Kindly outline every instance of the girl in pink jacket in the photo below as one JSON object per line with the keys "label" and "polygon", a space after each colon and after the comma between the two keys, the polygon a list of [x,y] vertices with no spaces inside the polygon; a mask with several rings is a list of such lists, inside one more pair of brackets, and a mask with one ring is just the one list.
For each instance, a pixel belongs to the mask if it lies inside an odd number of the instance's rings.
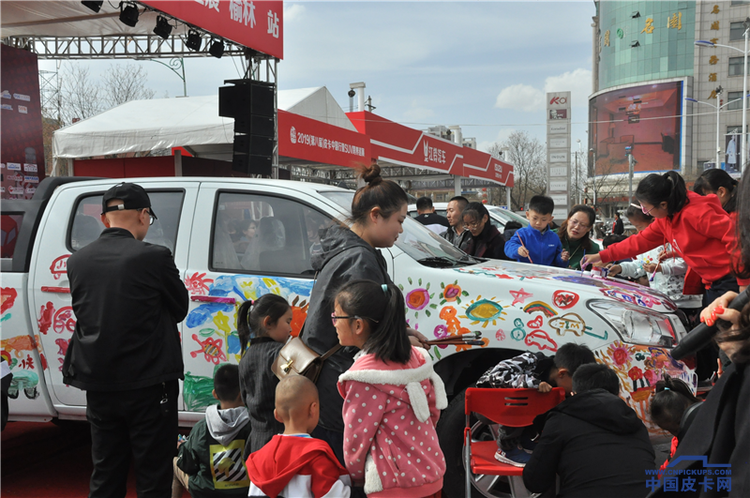
{"label": "girl in pink jacket", "polygon": [[445,470],[445,462],[435,428],[441,410],[448,406],[443,382],[432,368],[432,362],[426,350],[411,346],[406,331],[404,298],[397,286],[365,280],[355,280],[343,286],[337,294],[332,317],[340,343],[344,346],[355,346],[360,349],[351,368],[339,377],[338,389],[345,401],[343,407],[345,464],[356,486],[364,484],[364,490],[368,497],[389,498],[440,496]]}

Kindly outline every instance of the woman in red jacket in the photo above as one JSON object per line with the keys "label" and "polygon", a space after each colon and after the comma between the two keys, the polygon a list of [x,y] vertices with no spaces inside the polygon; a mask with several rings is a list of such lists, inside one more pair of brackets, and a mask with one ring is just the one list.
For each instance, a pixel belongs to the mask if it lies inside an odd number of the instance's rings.
{"label": "woman in red jacket", "polygon": [[687,190],[684,180],[678,173],[671,171],[662,175],[651,174],[639,183],[636,194],[644,213],[656,218],[649,227],[635,235],[596,254],[586,255],[586,264],[595,264],[631,258],[665,243],[670,243],[676,254],[684,259],[692,270],[700,277],[705,288],[704,306],[728,291],[738,292],[739,288],[748,284],[746,280],[739,281],[732,273],[730,255],[736,245],[734,225],[715,196],[701,196]]}

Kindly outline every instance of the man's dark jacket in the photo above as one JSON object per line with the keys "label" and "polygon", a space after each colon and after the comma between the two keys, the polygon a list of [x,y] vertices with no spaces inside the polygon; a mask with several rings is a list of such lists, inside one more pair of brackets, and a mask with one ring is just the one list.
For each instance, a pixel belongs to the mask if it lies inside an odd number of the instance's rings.
{"label": "man's dark jacket", "polygon": [[98,239],[71,255],[67,263],[67,272],[70,283],[73,310],[76,316],[77,324],[63,364],[63,382],[84,390],[99,391],[116,391],[137,389],[184,377],[179,333],[176,324],[183,320],[188,311],[188,294],[168,248],[136,240],[129,231],[121,228],[110,228],[104,230]]}
{"label": "man's dark jacket", "polygon": [[555,474],[560,475],[560,488],[559,497],[625,498],[645,496],[648,492],[646,471],[655,469],[655,455],[646,428],[633,409],[618,397],[602,389],[596,389],[570,397],[551,410],[538,443],[523,471],[524,485],[532,492],[543,492],[555,485]]}
{"label": "man's dark jacket", "polygon": [[[330,228],[321,242],[322,252],[313,255],[311,262],[318,275],[311,293],[307,317],[301,337],[307,345],[321,355],[338,344],[338,337],[330,315],[334,310],[335,294],[342,285],[352,280],[367,279],[375,281],[379,284],[392,283],[388,275],[385,260],[380,253],[348,228],[336,225]],[[343,433],[342,400],[337,387],[338,377],[352,366],[354,356],[359,350],[354,347],[343,347],[324,362],[317,384],[320,400],[320,416],[319,425],[328,430]]]}
{"label": "man's dark jacket", "polygon": [[458,235],[454,227],[449,227],[441,236],[456,247],[466,252],[470,247],[472,243],[472,236],[469,230],[465,229]]}

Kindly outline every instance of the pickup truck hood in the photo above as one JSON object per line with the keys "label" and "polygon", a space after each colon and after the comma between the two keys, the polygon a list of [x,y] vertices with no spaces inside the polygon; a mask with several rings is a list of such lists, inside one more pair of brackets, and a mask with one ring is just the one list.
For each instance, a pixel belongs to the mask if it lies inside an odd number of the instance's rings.
{"label": "pickup truck hood", "polygon": [[[464,275],[474,275],[486,278],[514,280],[519,282],[526,281],[534,282],[533,286],[538,286],[540,281],[549,281],[542,284],[554,286],[554,290],[563,289],[571,295],[578,295],[582,297],[611,299],[642,307],[649,310],[670,313],[677,309],[676,305],[665,295],[650,288],[631,283],[617,278],[604,278],[593,276],[588,272],[520,263],[491,260],[485,262],[453,269],[457,273]],[[564,299],[566,294],[560,293],[560,299]]]}

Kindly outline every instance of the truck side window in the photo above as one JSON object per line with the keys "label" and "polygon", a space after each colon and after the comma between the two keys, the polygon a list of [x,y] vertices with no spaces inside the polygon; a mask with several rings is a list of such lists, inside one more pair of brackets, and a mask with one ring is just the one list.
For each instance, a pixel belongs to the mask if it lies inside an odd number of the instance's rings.
{"label": "truck side window", "polygon": [[310,261],[310,255],[319,244],[319,229],[331,223],[331,218],[309,207],[290,199],[263,195],[234,193],[221,193],[214,216],[211,246],[211,267],[216,270],[246,273],[308,275],[314,275]]}
{"label": "truck side window", "polygon": [[[184,192],[148,192],[154,211],[158,217],[150,227],[144,241],[150,243],[164,246],[174,253],[180,214]],[[87,245],[96,239],[105,228],[100,218],[101,210],[102,195],[93,195],[80,198],[75,208],[75,212],[68,236],[68,246],[72,251],[76,251]]]}
{"label": "truck side window", "polygon": [[9,259],[13,258],[15,247],[17,241],[20,228],[22,224],[23,214],[2,214],[2,221],[0,222],[1,230],[2,246],[1,253],[1,257]]}

